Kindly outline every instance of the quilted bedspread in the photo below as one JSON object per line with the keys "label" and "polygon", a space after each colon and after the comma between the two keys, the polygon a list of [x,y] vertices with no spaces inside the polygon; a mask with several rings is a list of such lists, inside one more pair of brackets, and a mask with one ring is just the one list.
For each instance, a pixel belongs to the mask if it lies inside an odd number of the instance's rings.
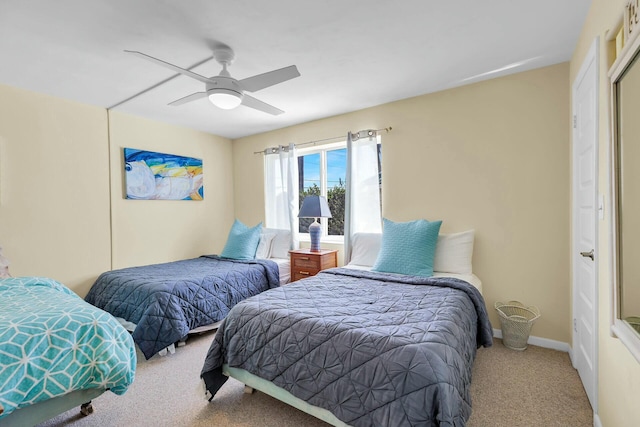
{"label": "quilted bedspread", "polygon": [[234,305],[243,299],[279,285],[279,271],[276,263],[268,260],[235,260],[219,258],[213,254],[197,258],[160,264],[128,268],[106,272],[100,275],[86,296],[86,301],[118,317],[135,324],[133,338],[147,359],[167,347],[185,337],[191,329],[215,323],[223,319]]}
{"label": "quilted bedspread", "polygon": [[36,277],[0,279],[0,403],[5,408],[0,420],[17,409],[77,390],[96,388],[108,389],[117,394],[123,394],[134,380],[136,364],[135,346],[129,333],[111,315],[88,304],[63,285],[51,279]]}
{"label": "quilted bedspread", "polygon": [[271,382],[310,404],[327,409],[345,423],[355,426],[384,426],[419,425],[464,426],[471,413],[470,386],[473,361],[478,347],[492,345],[492,330],[483,298],[476,288],[461,280],[445,278],[429,278],[337,268],[251,298],[236,305],[219,328],[205,361],[201,375],[212,397],[226,380],[221,371],[222,364],[242,369]]}

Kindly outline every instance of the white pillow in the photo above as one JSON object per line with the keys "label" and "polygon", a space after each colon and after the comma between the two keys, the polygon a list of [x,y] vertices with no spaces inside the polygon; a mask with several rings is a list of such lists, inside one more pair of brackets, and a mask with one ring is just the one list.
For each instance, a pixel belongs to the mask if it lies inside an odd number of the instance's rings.
{"label": "white pillow", "polygon": [[260,236],[260,240],[257,248],[255,258],[262,259],[266,259],[270,257],[271,250],[273,241],[277,233],[262,233]]}
{"label": "white pillow", "polygon": [[373,266],[376,260],[381,247],[381,242],[382,238],[380,233],[354,233],[352,240],[352,246],[351,259],[348,264],[363,266]]}
{"label": "white pillow", "polygon": [[289,251],[291,248],[291,231],[284,229],[263,228],[262,232],[265,234],[274,232],[275,236],[272,242],[271,247],[270,258],[289,258]]}
{"label": "white pillow", "polygon": [[[467,230],[469,231],[451,234],[439,234],[435,252],[433,268],[434,272],[443,272],[459,274],[472,274],[472,258],[474,239],[474,230]],[[382,234],[378,233],[355,233],[353,237],[352,248],[352,254],[349,265],[354,265],[372,267],[376,260],[381,247]]]}
{"label": "white pillow", "polygon": [[461,274],[472,274],[472,257],[474,241],[474,230],[467,230],[469,231],[451,234],[439,234],[434,260],[434,271]]}

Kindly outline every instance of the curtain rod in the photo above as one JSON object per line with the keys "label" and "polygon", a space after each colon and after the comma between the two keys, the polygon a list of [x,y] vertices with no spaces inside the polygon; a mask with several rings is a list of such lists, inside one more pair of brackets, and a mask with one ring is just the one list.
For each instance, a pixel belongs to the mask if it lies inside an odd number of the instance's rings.
{"label": "curtain rod", "polygon": [[[317,140],[309,141],[301,143],[294,144],[295,147],[301,146],[315,144],[332,140],[343,138],[346,136],[342,135],[340,136],[333,137]],[[386,131],[387,133],[391,131],[393,127],[389,126],[384,128],[372,130],[365,130],[357,132],[351,134],[358,134],[361,132],[377,132]],[[265,150],[259,151],[255,151],[254,154],[264,154],[271,149],[267,148]],[[270,150],[274,150],[277,148],[273,148]]]}

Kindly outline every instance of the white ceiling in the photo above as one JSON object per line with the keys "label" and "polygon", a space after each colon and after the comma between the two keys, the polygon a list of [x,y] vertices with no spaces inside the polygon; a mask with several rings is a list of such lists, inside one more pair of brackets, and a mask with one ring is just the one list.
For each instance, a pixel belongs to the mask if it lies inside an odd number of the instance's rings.
{"label": "white ceiling", "polygon": [[[0,83],[107,108],[168,123],[180,125],[233,139],[491,78],[570,60],[590,4],[591,0],[275,0],[182,0],[0,0]],[[240,79],[294,64],[302,76],[251,94],[255,97],[286,111],[276,117],[242,106],[234,110],[219,110],[205,98],[179,107],[167,106],[169,102],[204,89],[202,83],[181,75],[155,87],[176,73],[122,51],[137,50],[187,69],[212,56],[212,47],[221,42],[233,48],[236,58],[229,70],[233,77]],[[216,76],[222,67],[213,59],[191,70],[205,76]]]}

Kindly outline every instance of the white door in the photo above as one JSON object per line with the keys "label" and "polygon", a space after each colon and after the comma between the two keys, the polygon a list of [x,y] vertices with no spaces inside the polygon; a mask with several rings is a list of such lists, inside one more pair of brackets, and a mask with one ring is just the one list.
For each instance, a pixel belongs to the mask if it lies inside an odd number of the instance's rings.
{"label": "white door", "polygon": [[598,206],[597,185],[598,171],[597,167],[598,151],[597,136],[598,128],[598,38],[592,44],[573,86],[573,231],[572,236],[573,302],[573,338],[572,355],[573,363],[579,374],[594,412],[597,412],[597,351],[598,339],[597,316],[598,312],[597,285],[597,236]]}

